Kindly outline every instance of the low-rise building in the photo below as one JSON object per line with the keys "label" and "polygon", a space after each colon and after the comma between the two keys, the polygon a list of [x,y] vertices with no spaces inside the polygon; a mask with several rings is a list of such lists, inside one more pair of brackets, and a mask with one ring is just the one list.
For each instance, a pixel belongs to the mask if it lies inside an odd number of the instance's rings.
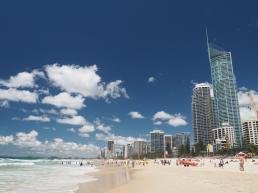
{"label": "low-rise building", "polygon": [[250,121],[246,121],[242,123],[242,127],[243,133],[244,142],[248,145],[252,144],[257,145],[258,145],[258,120],[248,120]]}
{"label": "low-rise building", "polygon": [[234,128],[228,123],[224,123],[223,122],[222,127],[217,127],[219,128],[212,129],[213,135],[214,145],[216,150],[218,150],[222,148],[233,148],[235,144],[235,137]]}

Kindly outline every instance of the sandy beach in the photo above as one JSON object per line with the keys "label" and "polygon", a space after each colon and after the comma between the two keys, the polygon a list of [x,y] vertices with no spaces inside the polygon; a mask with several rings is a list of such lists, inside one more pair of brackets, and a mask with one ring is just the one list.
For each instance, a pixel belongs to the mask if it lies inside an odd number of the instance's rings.
{"label": "sandy beach", "polygon": [[[114,176],[101,177],[98,183],[97,181],[81,185],[79,191],[76,193],[96,193],[94,192],[103,193],[175,193],[216,193],[220,192],[227,193],[258,193],[258,187],[257,183],[258,175],[258,165],[253,163],[250,161],[245,164],[247,170],[241,173],[238,168],[238,163],[230,163],[223,168],[214,167],[214,163],[207,160],[204,161],[204,166],[200,167],[191,167],[177,166],[174,162],[169,166],[165,166],[151,162],[148,166],[136,166],[136,168],[132,169],[131,179],[127,183],[124,181],[116,184],[118,177],[114,178],[118,172],[114,172],[118,169],[113,169]],[[96,190],[96,183],[100,185]],[[103,172],[97,175],[102,176]],[[93,188],[90,188],[94,182]],[[103,183],[103,179],[105,179],[105,183]]]}
{"label": "sandy beach", "polygon": [[103,193],[108,191],[123,184],[127,183],[130,179],[129,169],[125,167],[101,167],[98,172],[92,173],[91,174],[96,180],[87,183],[83,183],[79,185],[79,189],[74,193]]}

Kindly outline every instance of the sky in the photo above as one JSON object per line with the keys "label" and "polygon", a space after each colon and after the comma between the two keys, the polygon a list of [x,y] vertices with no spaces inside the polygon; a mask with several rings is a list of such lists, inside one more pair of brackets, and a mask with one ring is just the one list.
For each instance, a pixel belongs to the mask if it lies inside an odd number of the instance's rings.
{"label": "sky", "polygon": [[237,82],[241,116],[242,120],[252,118],[254,113],[249,107],[251,103],[246,93],[250,91],[258,104],[257,72],[258,58],[258,22],[257,1],[240,2],[232,1],[141,1],[69,1],[65,0],[55,1],[10,0],[0,2],[0,155],[12,155],[23,156],[32,155],[53,156],[95,156],[106,144],[106,140],[113,139],[119,145],[130,143],[134,140],[148,138],[147,134],[154,129],[161,129],[170,134],[181,132],[192,132],[191,113],[191,97],[194,83],[211,82],[210,69],[208,58],[205,32],[208,28],[209,40],[232,52],[233,64]]}

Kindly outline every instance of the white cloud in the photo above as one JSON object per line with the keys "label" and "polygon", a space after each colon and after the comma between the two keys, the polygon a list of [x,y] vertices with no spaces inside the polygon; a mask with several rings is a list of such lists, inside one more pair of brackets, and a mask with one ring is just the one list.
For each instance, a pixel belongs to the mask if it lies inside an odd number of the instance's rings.
{"label": "white cloud", "polygon": [[107,97],[109,96],[114,99],[122,97],[129,98],[128,93],[127,95],[126,89],[120,86],[122,83],[122,81],[121,80],[118,80],[111,82],[106,85],[106,89],[103,94],[103,97]]}
{"label": "white cloud", "polygon": [[15,137],[11,136],[0,136],[0,145],[6,145],[11,144],[18,147],[18,148],[29,149],[32,155],[52,156],[69,157],[90,157],[97,156],[99,152],[99,147],[95,145],[91,144],[80,144],[73,142],[66,142],[62,139],[60,138],[56,138],[52,141],[39,141],[37,137],[38,137],[38,132],[34,130],[30,131],[32,132],[27,133],[21,132],[17,133]]}
{"label": "white cloud", "polygon": [[134,111],[130,112],[129,111],[129,115],[130,115],[132,119],[142,119],[145,117],[143,115],[138,112]]}
{"label": "white cloud", "polygon": [[77,131],[73,128],[68,128],[67,131],[74,133]]}
{"label": "white cloud", "polygon": [[73,96],[68,93],[64,92],[62,92],[55,96],[46,96],[42,101],[43,104],[48,104],[53,105],[57,107],[64,107],[74,109],[80,109],[86,106],[84,104],[84,99],[81,95]]}
{"label": "white cloud", "polygon": [[30,115],[22,120],[27,121],[33,121],[46,122],[50,122],[50,119],[46,116],[38,116]]}
{"label": "white cloud", "polygon": [[105,98],[111,97],[112,98],[116,98],[124,96],[124,97],[128,98],[125,88],[121,87],[122,81],[118,80],[111,82],[106,85],[105,83],[101,81],[101,77],[97,74],[97,70],[98,70],[96,65],[82,67],[77,65],[64,65],[54,64],[52,65],[46,65],[45,69],[49,78],[49,79],[54,86],[58,87],[67,92],[80,94],[85,97],[98,98],[100,97]]}
{"label": "white cloud", "polygon": [[148,78],[148,83],[152,83],[156,81],[155,77],[152,76]]}
{"label": "white cloud", "polygon": [[35,84],[35,80],[36,76],[43,77],[44,77],[44,73],[37,70],[35,70],[30,73],[28,72],[21,72],[16,75],[17,76],[12,76],[7,80],[1,80],[0,78],[0,85],[2,85],[9,88],[31,88],[36,86]]}
{"label": "white cloud", "polygon": [[174,127],[183,126],[187,125],[187,121],[185,120],[185,116],[184,118],[181,114],[176,114],[174,115],[173,115],[171,119],[168,120],[168,124]]}
{"label": "white cloud", "polygon": [[32,130],[32,131],[28,133],[20,132],[16,134],[15,145],[17,145],[21,147],[35,147],[40,145],[41,143],[41,142],[37,140],[38,132],[34,130]]}
{"label": "white cloud", "polygon": [[[47,114],[58,115],[58,111],[54,109],[44,109],[40,108],[38,109],[34,109],[30,112],[37,114],[42,114],[40,113],[44,114]],[[25,110],[24,110],[23,109],[24,113],[28,112]]]}
{"label": "white cloud", "polygon": [[256,116],[255,109],[253,109],[251,100],[248,94],[251,94],[254,102],[258,109],[258,93],[256,91],[252,90],[247,90],[249,89],[242,87],[244,88],[240,88],[240,92],[239,90],[238,95],[240,110],[240,116],[242,121],[250,120],[255,119],[256,119]]}
{"label": "white cloud", "polygon": [[172,118],[172,115],[163,111],[158,111],[160,112],[156,112],[153,117],[152,119],[155,121],[155,120],[159,120],[166,121]]}
{"label": "white cloud", "polygon": [[38,98],[38,95],[36,93],[25,90],[19,90],[11,88],[9,89],[0,89],[0,101],[10,101],[19,102],[32,103],[36,103]]}
{"label": "white cloud", "polygon": [[71,116],[57,119],[58,124],[59,123],[73,125],[83,125],[87,123],[87,122],[84,117],[77,115],[79,116]]}
{"label": "white cloud", "polygon": [[174,127],[183,126],[187,125],[188,124],[185,117],[180,114],[174,114],[174,115],[167,113],[164,111],[159,111],[154,114],[152,119],[156,125],[160,125],[164,122],[165,122],[170,125]]}
{"label": "white cloud", "polygon": [[155,121],[154,124],[157,125],[162,125],[162,122],[160,121]]}
{"label": "white cloud", "polygon": [[13,142],[13,136],[11,135],[9,136],[0,136],[0,145],[5,145]]}
{"label": "white cloud", "polygon": [[5,108],[9,108],[9,102],[6,100],[2,101],[0,101],[0,107]]}
{"label": "white cloud", "polygon": [[62,109],[61,108],[60,113],[64,115],[68,115],[72,116],[77,115],[77,111],[73,109]]}
{"label": "white cloud", "polygon": [[86,123],[85,125],[78,129],[79,135],[79,136],[84,137],[89,137],[89,133],[91,133],[95,131],[95,129],[94,125],[93,125],[90,123]]}
{"label": "white cloud", "polygon": [[117,123],[118,123],[122,122],[121,121],[118,117],[114,117],[110,120]]}
{"label": "white cloud", "polygon": [[96,133],[96,136],[95,136],[97,140],[103,141],[114,140],[115,144],[120,145],[124,145],[133,143],[135,141],[145,141],[145,139],[141,138],[137,138],[129,136],[128,137],[122,136],[117,136],[113,134],[109,133],[108,134],[100,133]]}

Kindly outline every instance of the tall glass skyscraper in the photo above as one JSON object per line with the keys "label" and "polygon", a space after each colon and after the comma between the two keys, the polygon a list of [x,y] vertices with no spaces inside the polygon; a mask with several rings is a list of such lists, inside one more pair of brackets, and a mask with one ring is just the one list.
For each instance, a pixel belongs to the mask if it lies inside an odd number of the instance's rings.
{"label": "tall glass skyscraper", "polygon": [[239,104],[237,94],[237,90],[236,79],[233,70],[231,52],[222,49],[215,45],[208,42],[208,49],[209,59],[211,70],[211,74],[215,101],[216,123],[216,127],[221,127],[223,123],[228,123],[234,127],[236,140],[236,145],[241,146],[242,144],[242,137],[240,116],[239,109]]}

